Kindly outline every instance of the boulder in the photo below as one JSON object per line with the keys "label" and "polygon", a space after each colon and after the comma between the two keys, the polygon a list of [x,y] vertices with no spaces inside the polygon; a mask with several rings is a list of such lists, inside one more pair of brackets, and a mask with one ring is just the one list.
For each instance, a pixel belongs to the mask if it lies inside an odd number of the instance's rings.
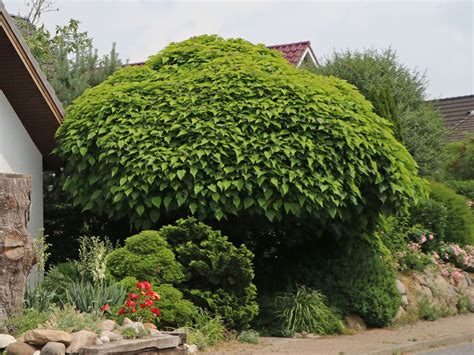
{"label": "boulder", "polygon": [[190,345],[185,343],[184,346],[184,350],[185,348],[186,353],[197,353],[198,351],[197,345],[194,344]]}
{"label": "boulder", "polygon": [[124,328],[130,328],[134,329],[137,333],[143,329],[144,329],[144,327],[143,323],[139,322],[131,322],[133,323],[129,323],[125,325],[124,324]]}
{"label": "boulder", "polygon": [[405,286],[401,281],[397,279],[396,282],[396,286],[398,290],[401,295],[405,295],[406,294],[406,290]]}
{"label": "boulder", "polygon": [[102,340],[99,338],[97,338],[95,344],[93,345],[103,345],[104,344]]}
{"label": "boulder", "polygon": [[406,307],[406,305],[407,307],[409,303],[408,298],[406,295],[402,295],[401,300],[401,304]]}
{"label": "boulder", "polygon": [[8,347],[9,345],[14,343],[18,341],[12,336],[8,334],[0,334],[0,349],[3,349]]}
{"label": "boulder", "polygon": [[152,329],[157,329],[157,327],[152,323],[146,322],[148,323],[143,323],[143,325],[145,328]]}
{"label": "boulder", "polygon": [[122,340],[124,339],[122,335],[121,334],[109,331],[102,331],[101,335],[104,336],[106,336],[111,342],[116,341]]}
{"label": "boulder", "polygon": [[356,331],[360,331],[368,329],[367,328],[364,321],[360,316],[355,314],[352,314],[345,317],[344,320],[347,328],[352,329]]}
{"label": "boulder", "polygon": [[24,342],[34,345],[43,345],[49,342],[59,342],[64,344],[68,346],[72,339],[70,334],[66,332],[58,330],[53,330],[38,329],[34,330],[27,331],[24,335]]}
{"label": "boulder", "polygon": [[125,325],[129,324],[134,323],[132,320],[126,317],[125,317],[122,324]]}
{"label": "boulder", "polygon": [[40,355],[64,355],[66,350],[66,346],[62,343],[56,342],[48,342],[41,350]]}
{"label": "boulder", "polygon": [[104,335],[103,335],[101,336],[100,336],[99,340],[101,340],[103,344],[107,343],[111,342],[110,341],[109,337],[108,337]]}
{"label": "boulder", "polygon": [[37,350],[37,349],[30,345],[25,343],[20,342],[16,342],[11,344],[6,348],[6,354],[9,355],[33,355]]}
{"label": "boulder", "polygon": [[111,331],[115,328],[116,324],[115,321],[106,319],[101,321],[96,324],[97,329],[104,331]]}
{"label": "boulder", "polygon": [[66,352],[71,353],[78,352],[78,350],[84,347],[85,347],[96,344],[97,336],[97,334],[91,331],[86,330],[82,330],[71,334],[72,339],[69,346],[67,347]]}

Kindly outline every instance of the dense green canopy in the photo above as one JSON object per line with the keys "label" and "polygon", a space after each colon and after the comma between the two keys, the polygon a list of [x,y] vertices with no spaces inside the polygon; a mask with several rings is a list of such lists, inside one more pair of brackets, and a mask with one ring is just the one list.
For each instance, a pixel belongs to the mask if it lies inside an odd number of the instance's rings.
{"label": "dense green canopy", "polygon": [[287,63],[280,53],[239,39],[225,40],[216,36],[200,36],[178,43],[171,44],[140,67],[128,67],[118,71],[101,84],[88,90],[69,106],[67,116],[57,135],[59,146],[57,151],[65,163],[65,189],[71,193],[76,204],[88,210],[115,218],[127,218],[137,227],[149,227],[158,221],[162,215],[194,215],[203,219],[221,219],[231,215],[261,216],[271,221],[287,217],[308,217],[321,223],[337,219],[362,226],[383,211],[403,208],[417,197],[420,185],[415,162],[403,146],[393,137],[388,122],[373,113],[371,104],[351,85],[336,78],[319,76],[304,70],[299,70]]}

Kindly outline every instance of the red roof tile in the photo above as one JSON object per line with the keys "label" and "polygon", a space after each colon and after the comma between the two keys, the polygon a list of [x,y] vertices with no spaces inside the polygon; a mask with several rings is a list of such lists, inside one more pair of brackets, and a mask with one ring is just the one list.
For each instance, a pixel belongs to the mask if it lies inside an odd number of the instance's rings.
{"label": "red roof tile", "polygon": [[283,53],[284,57],[292,64],[296,66],[300,63],[303,58],[303,56],[309,49],[315,58],[314,54],[311,48],[311,44],[308,40],[303,42],[291,43],[287,44],[283,44],[268,46],[267,47],[271,49],[277,50]]}

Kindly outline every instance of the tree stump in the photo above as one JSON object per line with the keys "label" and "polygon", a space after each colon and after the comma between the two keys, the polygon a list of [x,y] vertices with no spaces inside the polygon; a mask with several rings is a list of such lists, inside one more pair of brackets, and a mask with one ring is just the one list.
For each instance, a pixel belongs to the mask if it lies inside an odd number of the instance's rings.
{"label": "tree stump", "polygon": [[32,267],[36,262],[36,256],[34,243],[27,230],[27,223],[29,219],[31,200],[31,176],[19,174],[8,174],[0,173],[0,328],[3,328],[5,320],[13,316],[16,312],[20,311],[23,304],[26,285],[28,275]]}

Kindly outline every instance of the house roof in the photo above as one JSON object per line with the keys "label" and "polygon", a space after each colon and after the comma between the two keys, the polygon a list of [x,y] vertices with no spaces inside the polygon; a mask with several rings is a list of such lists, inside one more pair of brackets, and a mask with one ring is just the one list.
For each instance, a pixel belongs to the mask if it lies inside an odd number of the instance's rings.
{"label": "house roof", "polygon": [[[286,60],[297,67],[301,65],[306,58],[308,58],[310,62],[316,66],[320,65],[311,47],[311,42],[309,41],[300,42],[267,46],[267,48],[276,50],[282,52]],[[123,66],[142,66],[146,62],[142,62],[128,63]]]}
{"label": "house roof", "polygon": [[474,94],[469,95],[439,99],[430,101],[440,113],[444,120],[446,128],[449,130],[448,139],[452,141],[455,140],[461,140],[465,138],[467,134],[474,133]]}
{"label": "house roof", "polygon": [[311,47],[311,41],[303,41],[294,43],[282,44],[267,46],[268,48],[276,50],[282,52],[285,58],[292,64],[299,67],[307,55],[315,65],[319,65],[317,58]]}
{"label": "house roof", "polygon": [[29,49],[11,17],[6,10],[4,5],[0,0],[0,87],[38,149],[42,153],[44,167],[49,168],[58,166],[58,159],[50,155],[55,145],[54,136],[57,129],[61,123],[64,116],[64,111],[61,104]]}

